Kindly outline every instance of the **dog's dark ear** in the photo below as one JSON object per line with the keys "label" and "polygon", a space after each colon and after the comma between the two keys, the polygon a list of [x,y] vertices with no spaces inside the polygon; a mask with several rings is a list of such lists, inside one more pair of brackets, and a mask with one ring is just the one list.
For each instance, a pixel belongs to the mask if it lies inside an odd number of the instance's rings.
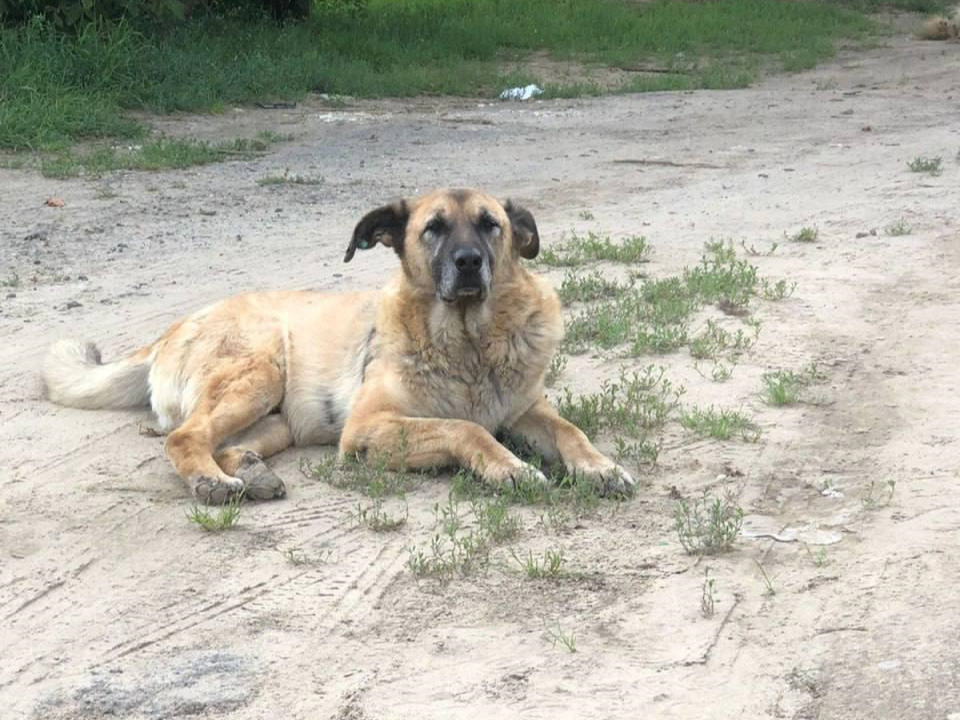
{"label": "dog's dark ear", "polygon": [[503,206],[511,222],[514,247],[521,257],[528,259],[532,259],[538,256],[540,241],[537,226],[531,213],[523,207],[516,205],[508,199]]}
{"label": "dog's dark ear", "polygon": [[352,238],[344,257],[344,262],[349,262],[353,257],[357,249],[365,250],[374,247],[378,242],[394,249],[398,255],[402,255],[404,237],[409,216],[409,211],[404,201],[399,201],[392,204],[383,206],[370,212],[362,218],[355,228]]}

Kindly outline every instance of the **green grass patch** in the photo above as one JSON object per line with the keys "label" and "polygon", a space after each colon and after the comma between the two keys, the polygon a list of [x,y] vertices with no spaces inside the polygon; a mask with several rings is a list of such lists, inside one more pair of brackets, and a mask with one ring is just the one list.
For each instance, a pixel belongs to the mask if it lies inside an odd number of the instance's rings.
{"label": "green grass patch", "polygon": [[558,413],[592,438],[604,431],[618,432],[630,437],[643,437],[649,431],[663,426],[678,406],[685,389],[675,385],[666,377],[664,368],[652,365],[641,370],[630,372],[623,370],[616,381],[604,380],[598,393],[576,396],[566,387],[557,401]]}
{"label": "green grass patch", "polygon": [[[402,469],[389,469],[392,464],[392,453],[386,452],[362,459],[353,457],[348,458],[341,464],[333,453],[315,463],[301,457],[300,466],[301,474],[310,479],[325,482],[336,488],[357,492],[376,501],[388,497],[405,497],[406,493],[418,486],[426,475]],[[405,446],[393,451],[397,453],[406,453]]]}
{"label": "green grass patch", "polygon": [[210,143],[189,139],[177,139],[162,137],[129,147],[109,147],[82,151],[70,150],[61,151],[41,162],[40,171],[45,177],[66,178],[83,175],[96,176],[112,171],[123,170],[153,171],[178,169],[235,159],[246,159],[267,151],[274,142],[283,138],[272,133],[265,132],[252,139],[243,138],[217,143]]}
{"label": "green grass patch", "polygon": [[302,98],[310,92],[366,97],[441,95],[494,97],[503,87],[538,81],[555,97],[599,93],[593,82],[552,86],[522,64],[529,52],[546,51],[558,61],[628,67],[643,63],[676,73],[638,74],[617,91],[743,87],[765,68],[799,70],[833,54],[837,40],[864,37],[877,28],[862,12],[833,3],[784,0],[721,0],[704,4],[659,0],[650,3],[580,0],[370,0],[363,4],[318,3],[309,22],[281,24],[241,17],[199,17],[164,28],[118,24],[91,25],[69,36],[40,21],[0,31],[0,148],[58,149],[85,138],[140,138],[144,127],[124,114],[128,110],[159,112],[222,112],[231,105]]}
{"label": "green grass patch", "polygon": [[[692,356],[699,358],[714,358],[742,353],[751,347],[757,336],[758,326],[749,316],[750,299],[780,300],[792,294],[795,285],[784,280],[772,281],[760,276],[757,267],[738,257],[732,242],[708,242],[699,265],[685,269],[681,275],[658,279],[649,278],[632,285],[610,281],[598,273],[584,275],[568,274],[560,288],[561,298],[567,302],[580,301],[589,303],[567,321],[563,350],[572,354],[618,348],[627,356],[668,353],[689,345]],[[715,305],[727,315],[739,316],[747,328],[728,330],[711,320],[699,334],[691,334],[690,323],[693,313],[707,305]]]}
{"label": "green grass patch", "polygon": [[943,164],[943,160],[941,156],[931,157],[919,156],[908,162],[908,167],[911,172],[927,174],[933,176],[939,176],[942,172]]}
{"label": "green grass patch", "polygon": [[749,442],[754,442],[759,439],[761,432],[757,425],[742,412],[714,407],[702,408],[694,406],[682,410],[680,416],[680,423],[683,428],[699,436],[722,440],[728,440],[737,436]]}
{"label": "green grass patch", "polygon": [[186,516],[189,521],[207,532],[221,532],[235,527],[239,521],[241,513],[242,493],[235,496],[219,507],[215,509],[198,505],[194,505],[186,512]]}
{"label": "green grass patch", "polygon": [[267,176],[260,178],[256,181],[258,185],[263,186],[296,185],[320,185],[323,179],[291,174],[287,168],[282,175]]}
{"label": "green grass patch", "polygon": [[562,549],[551,549],[544,552],[543,556],[537,556],[530,550],[526,556],[519,556],[515,550],[511,550],[511,555],[525,576],[529,579],[556,579],[564,577],[567,573],[565,569],[566,559]]}
{"label": "green grass patch", "polygon": [[702,496],[691,501],[683,499],[678,502],[674,510],[674,525],[679,540],[686,553],[703,556],[727,552],[731,550],[741,530],[744,513],[733,494],[726,492],[722,498],[712,496],[705,490]]}
{"label": "green grass patch", "polygon": [[574,633],[564,630],[558,623],[551,627],[545,623],[545,634],[554,647],[562,647],[570,653],[575,653],[577,649],[576,637]]}
{"label": "green grass patch", "polygon": [[912,227],[906,224],[905,220],[902,218],[897,221],[888,225],[884,229],[884,233],[888,236],[897,237],[909,235],[912,233]]}
{"label": "green grass patch", "polygon": [[558,291],[562,304],[567,305],[577,302],[590,302],[602,299],[622,296],[631,289],[633,283],[623,283],[608,279],[597,270],[589,274],[580,275],[570,271],[566,274]]}
{"label": "green grass patch", "polygon": [[781,370],[765,373],[762,378],[763,385],[761,395],[765,403],[774,406],[782,406],[796,404],[802,400],[804,390],[812,383],[823,378],[816,365],[812,364],[800,372]]}
{"label": "green grass patch", "polygon": [[586,235],[573,234],[566,240],[555,245],[542,248],[537,260],[541,264],[553,267],[575,267],[591,262],[606,261],[627,264],[646,262],[651,248],[643,236],[630,236],[617,243],[607,236],[589,231]]}
{"label": "green grass patch", "polygon": [[716,321],[708,320],[703,331],[691,339],[689,343],[689,348],[691,356],[697,359],[716,359],[727,353],[739,354],[752,347],[756,340],[759,330],[759,326],[755,324],[753,332],[738,328],[732,332],[720,326]]}
{"label": "green grass patch", "polygon": [[375,532],[391,532],[399,530],[406,525],[408,518],[408,508],[404,506],[403,515],[390,515],[384,507],[384,498],[376,497],[371,504],[357,503],[354,517],[358,525],[365,527]]}
{"label": "green grass patch", "polygon": [[564,372],[568,363],[568,357],[558,352],[551,361],[545,379],[545,383],[547,387],[553,387],[557,382]]}
{"label": "green grass patch", "polygon": [[515,538],[519,534],[521,525],[519,517],[509,509],[507,498],[502,497],[490,498],[479,496],[472,497],[469,502],[469,510],[464,510],[463,495],[458,491],[459,485],[454,483],[446,503],[435,505],[436,532],[428,547],[410,547],[407,567],[416,578],[446,581],[486,571],[490,563],[490,554],[495,547]]}
{"label": "green grass patch", "polygon": [[793,242],[808,243],[813,243],[819,238],[819,229],[815,227],[809,227],[805,226],[792,235],[787,236],[787,239]]}

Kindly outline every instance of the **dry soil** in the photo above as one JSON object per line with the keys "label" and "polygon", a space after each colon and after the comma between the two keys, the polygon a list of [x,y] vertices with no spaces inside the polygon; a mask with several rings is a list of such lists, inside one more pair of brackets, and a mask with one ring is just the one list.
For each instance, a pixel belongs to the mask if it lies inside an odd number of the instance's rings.
{"label": "dry soil", "polygon": [[[267,129],[295,136],[259,158],[173,172],[58,181],[28,171],[0,170],[0,338],[0,715],[6,720],[25,718],[475,718],[711,718],[936,719],[960,718],[960,485],[958,479],[960,264],[960,44],[928,44],[904,37],[805,74],[774,78],[742,91],[649,94],[577,101],[358,103],[334,110],[312,100],[287,110],[243,109],[217,117],[163,118],[155,124],[169,134],[228,138]],[[727,238],[776,253],[751,258],[765,276],[797,282],[792,298],[757,305],[760,338],[724,384],[702,378],[685,352],[631,363],[662,362],[687,391],[684,402],[744,409],[764,430],[758,443],[697,440],[671,424],[660,460],[633,501],[592,511],[563,533],[549,533],[526,508],[517,552],[563,548],[573,576],[557,581],[529,581],[510,568],[506,547],[489,573],[443,585],[416,581],[407,569],[408,547],[426,543],[434,532],[433,505],[447,496],[447,478],[433,478],[408,495],[410,522],[397,533],[372,533],[350,518],[359,496],[301,476],[298,461],[323,457],[325,448],[291,449],[272,462],[288,482],[288,499],[245,507],[236,530],[207,535],[184,519],[191,497],[163,458],[162,439],[138,432],[146,412],[86,412],[49,406],[41,397],[36,371],[49,342],[69,335],[97,341],[108,358],[151,341],[176,317],[226,294],[257,288],[359,288],[379,285],[397,264],[387,251],[340,263],[350,231],[362,213],[385,200],[445,185],[474,185],[528,204],[548,244],[572,230],[646,235],[655,248],[646,272],[663,276],[697,262],[705,240]],[[731,553],[701,562],[683,553],[672,528],[673,497],[725,486],[738,491],[748,530]],[[766,407],[758,397],[763,372],[814,363],[825,375],[808,402],[788,408]],[[573,360],[560,382],[582,392],[615,375],[619,361],[588,356]],[[289,173],[323,180],[317,185],[259,186],[258,177]],[[705,566],[716,580],[716,613],[704,619],[700,605]],[[909,172],[907,162],[919,155],[943,157],[940,176]],[[864,507],[869,486],[896,482],[892,502]],[[814,244],[783,240],[804,225],[820,229]],[[576,653],[552,642],[548,628],[575,635]],[[902,219],[912,232],[890,237],[883,228]],[[762,563],[777,592],[767,595],[756,560]]]}

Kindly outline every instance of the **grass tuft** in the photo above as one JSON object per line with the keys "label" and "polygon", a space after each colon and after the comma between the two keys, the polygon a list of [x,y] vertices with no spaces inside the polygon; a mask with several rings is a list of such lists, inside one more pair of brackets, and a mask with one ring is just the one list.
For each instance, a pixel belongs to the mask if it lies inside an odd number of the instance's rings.
{"label": "grass tuft", "polygon": [[709,619],[714,616],[716,599],[715,590],[715,579],[709,576],[710,570],[708,566],[704,571],[704,581],[702,587],[700,606],[701,614],[705,619]]}
{"label": "grass tuft", "polygon": [[217,143],[161,137],[138,145],[100,148],[86,151],[62,151],[41,163],[41,172],[45,177],[58,178],[68,178],[83,175],[98,176],[110,171],[125,170],[152,171],[179,169],[236,159],[248,159],[268,150],[272,144],[284,138],[273,133],[263,132],[253,139],[243,138]]}
{"label": "grass tuft", "polygon": [[509,510],[508,502],[504,497],[495,498],[475,497],[471,500],[469,514],[461,509],[460,496],[455,483],[444,505],[437,504],[434,509],[437,531],[428,548],[410,548],[407,567],[417,579],[432,579],[447,582],[457,577],[463,577],[487,570],[490,562],[490,553],[493,548],[516,537],[520,531],[520,519]]}
{"label": "grass tuft", "polygon": [[[424,475],[417,473],[412,473],[402,469],[396,470],[388,469],[391,464],[391,453],[388,452],[369,457],[364,462],[357,458],[348,458],[341,466],[335,455],[329,455],[315,464],[304,458],[300,461],[300,472],[308,478],[325,482],[336,488],[355,491],[375,500],[390,496],[404,497],[406,493],[421,483]],[[404,453],[406,449],[398,449],[397,453]]]}
{"label": "grass tuft", "polygon": [[630,236],[617,243],[609,237],[589,231],[586,235],[573,234],[570,238],[556,245],[542,248],[537,260],[541,264],[552,267],[575,267],[590,262],[605,261],[626,264],[631,264],[647,262],[651,246],[643,236]]}
{"label": "grass tuft", "polygon": [[739,355],[753,346],[756,341],[760,326],[755,326],[753,333],[745,332],[741,327],[732,333],[719,325],[716,321],[708,320],[704,331],[690,340],[689,347],[691,356],[697,359],[716,359],[730,352],[735,356]]}
{"label": "grass tuft", "polygon": [[564,631],[558,623],[555,628],[545,625],[545,632],[555,647],[559,645],[571,653],[576,653],[576,639],[574,633]]}
{"label": "grass tuft", "polygon": [[298,175],[291,175],[288,167],[282,175],[266,176],[257,180],[257,184],[261,186],[294,185],[318,185],[322,183],[322,179]]}
{"label": "grass tuft", "polygon": [[547,371],[545,379],[545,383],[547,387],[553,387],[563,373],[568,363],[568,357],[558,352],[552,359]]}
{"label": "grass tuft", "polygon": [[888,225],[884,228],[884,232],[887,236],[896,237],[910,235],[912,232],[912,227],[906,224],[903,218],[902,218],[897,221]]}
{"label": "grass tuft", "polygon": [[405,505],[403,516],[391,516],[383,508],[384,500],[377,496],[369,506],[358,501],[354,516],[358,525],[364,526],[375,532],[391,532],[399,530],[406,525],[408,518],[408,509]]}
{"label": "grass tuft", "polygon": [[887,506],[892,502],[896,488],[896,480],[888,480],[881,483],[874,480],[871,480],[864,494],[861,499],[861,504],[865,510],[877,510]]}
{"label": "grass tuft", "polygon": [[563,551],[558,549],[551,549],[544,552],[542,556],[535,556],[531,550],[524,558],[511,549],[511,555],[528,579],[557,579],[566,575],[564,568],[566,561]]}
{"label": "grass tuft", "polygon": [[622,370],[618,381],[603,380],[599,393],[576,396],[566,387],[556,405],[560,415],[581,429],[589,437],[594,437],[602,431],[611,430],[633,437],[641,437],[649,430],[662,426],[679,405],[680,398],[685,392],[684,387],[676,386],[667,378],[663,367],[651,365],[639,371]]}
{"label": "grass tuft", "polygon": [[806,226],[787,238],[792,242],[811,243],[816,241],[819,237],[819,229],[815,227],[808,227]]}
{"label": "grass tuft", "polygon": [[736,436],[748,442],[757,442],[762,432],[756,424],[741,412],[713,407],[701,408],[695,406],[681,411],[680,422],[682,427],[702,437],[707,437],[719,440],[728,440]]}
{"label": "grass tuft", "polygon": [[580,275],[570,272],[566,274],[558,291],[561,302],[565,305],[569,305],[575,302],[590,302],[606,298],[614,298],[622,296],[632,288],[633,283],[622,283],[608,279],[598,271],[585,275]]}
{"label": "grass tuft", "polygon": [[927,174],[933,176],[937,176],[941,174],[943,161],[941,156],[932,157],[918,156],[909,162],[908,166],[911,172]]}
{"label": "grass tuft", "polygon": [[187,519],[207,532],[219,532],[230,529],[236,526],[239,520],[241,513],[242,493],[239,493],[214,511],[208,507],[195,504],[186,512]]}
{"label": "grass tuft", "polygon": [[743,511],[732,494],[728,493],[721,498],[711,496],[705,491],[702,496],[692,501],[679,500],[674,511],[674,527],[681,545],[688,554],[697,555],[709,555],[727,552],[732,549],[742,527]]}
{"label": "grass tuft", "polygon": [[811,363],[808,367],[800,372],[781,370],[766,373],[762,376],[763,386],[761,395],[765,403],[774,406],[782,406],[794,404],[801,400],[805,388],[815,381],[823,378],[815,363]]}

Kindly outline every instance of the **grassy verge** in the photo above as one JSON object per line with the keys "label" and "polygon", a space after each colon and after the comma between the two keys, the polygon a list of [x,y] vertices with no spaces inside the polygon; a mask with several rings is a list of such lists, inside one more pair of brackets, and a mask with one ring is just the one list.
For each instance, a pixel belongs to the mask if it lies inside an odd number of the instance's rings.
{"label": "grassy verge", "polygon": [[215,143],[158,137],[137,145],[125,147],[101,147],[79,152],[68,150],[60,151],[41,161],[40,170],[45,177],[66,178],[82,175],[96,175],[115,170],[156,170],[178,169],[228,160],[250,158],[267,151],[272,144],[285,138],[272,133],[264,132],[251,139],[243,138]]}
{"label": "grassy verge", "polygon": [[[299,98],[312,91],[368,97],[432,94],[493,97],[503,86],[539,81],[554,95],[588,94],[600,91],[590,80],[558,85],[532,70],[505,70],[509,66],[523,68],[523,58],[533,51],[546,51],[555,60],[628,69],[616,90],[657,90],[737,87],[750,83],[760,68],[770,65],[788,70],[809,67],[832,53],[837,39],[864,37],[874,26],[860,11],[828,2],[781,0],[719,0],[707,4],[664,0],[639,4],[596,0],[369,0],[360,11],[344,11],[335,3],[319,3],[311,21],[282,27],[265,21],[215,18],[197,19],[162,32],[140,32],[127,24],[86,28],[75,36],[62,36],[39,20],[19,29],[0,29],[0,148],[59,149],[86,138],[139,138],[145,128],[125,115],[125,110],[218,112],[232,104]],[[652,64],[659,72],[635,72]]]}

